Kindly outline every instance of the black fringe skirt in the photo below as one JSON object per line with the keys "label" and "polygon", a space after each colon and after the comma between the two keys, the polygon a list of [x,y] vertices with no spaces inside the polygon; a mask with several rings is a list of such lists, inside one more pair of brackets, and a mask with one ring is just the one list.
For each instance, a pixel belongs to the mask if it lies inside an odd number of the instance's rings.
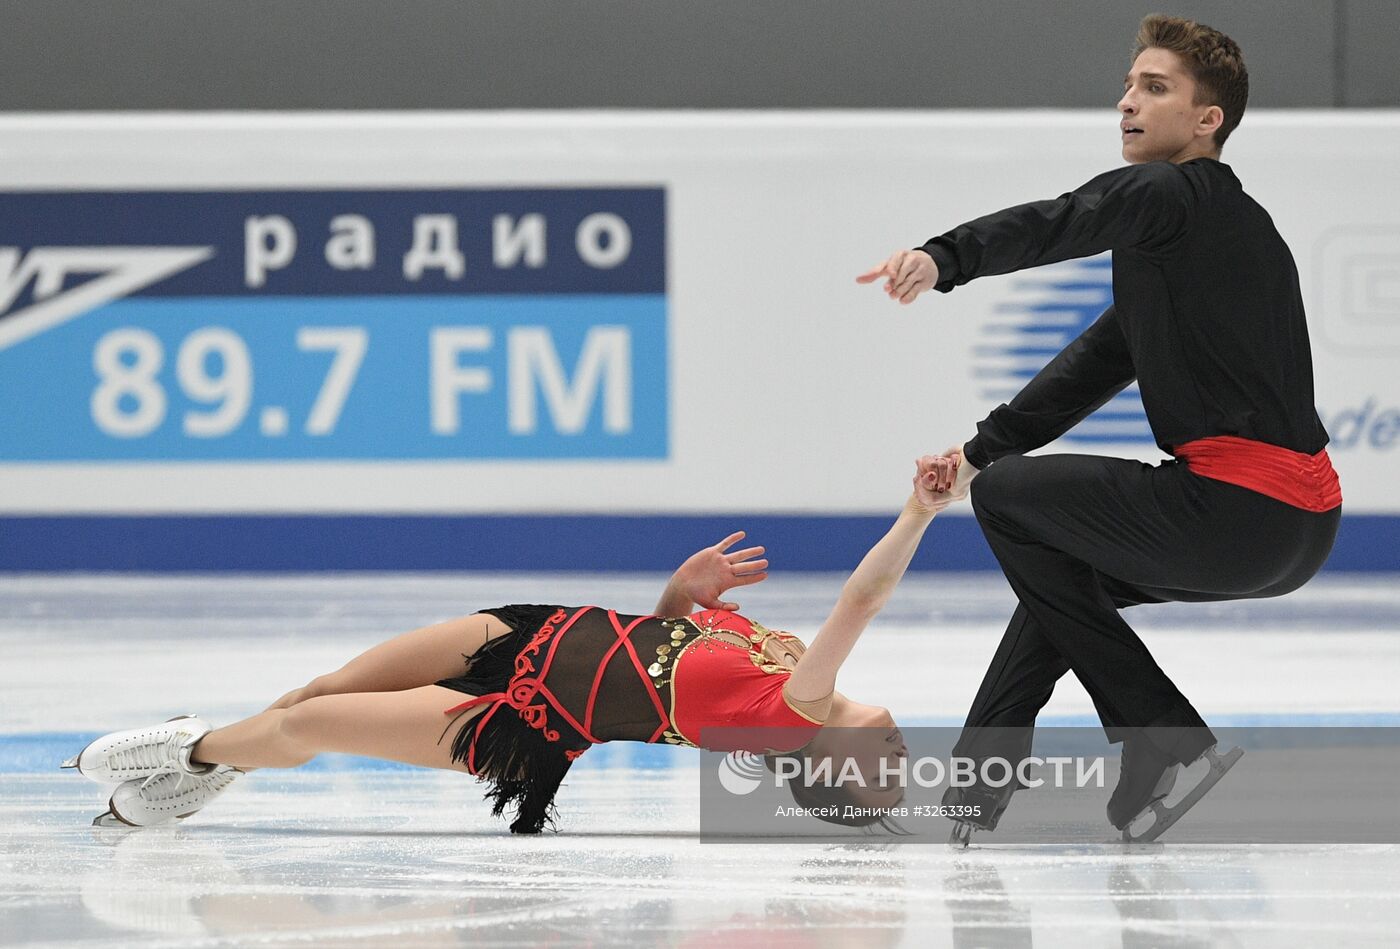
{"label": "black fringe skirt", "polygon": [[[574,759],[591,745],[559,716],[550,716],[548,729],[559,736],[551,742],[543,729],[531,725],[517,709],[506,703],[478,714],[460,726],[452,741],[452,759],[472,768],[474,774],[490,785],[484,797],[493,801],[492,814],[500,817],[509,806],[516,812],[510,828],[513,833],[534,834],[553,824],[556,813],[554,798]],[[522,604],[478,611],[498,618],[513,631],[487,643],[473,655],[463,657],[468,665],[464,675],[442,680],[435,684],[474,696],[506,694],[517,671],[517,658],[552,615],[564,608],[557,606]]]}

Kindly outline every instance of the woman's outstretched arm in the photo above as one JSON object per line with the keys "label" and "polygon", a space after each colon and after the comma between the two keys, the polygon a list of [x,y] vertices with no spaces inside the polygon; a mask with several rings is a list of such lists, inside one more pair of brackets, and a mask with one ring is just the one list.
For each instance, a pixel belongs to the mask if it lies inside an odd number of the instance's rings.
{"label": "woman's outstretched arm", "polygon": [[869,622],[879,613],[903,576],[934,514],[962,495],[951,492],[956,482],[958,459],[945,456],[927,456],[917,461],[913,492],[890,530],[871,548],[845,584],[836,605],[796,667],[785,688],[790,699],[801,702],[817,702],[829,696],[835,688],[836,674]]}

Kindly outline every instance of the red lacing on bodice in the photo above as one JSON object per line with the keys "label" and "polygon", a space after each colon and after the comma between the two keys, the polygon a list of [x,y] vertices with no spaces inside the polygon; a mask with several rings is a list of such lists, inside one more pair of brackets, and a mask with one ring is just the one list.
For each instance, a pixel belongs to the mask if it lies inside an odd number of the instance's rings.
{"label": "red lacing on bodice", "polygon": [[[663,705],[628,635],[649,616],[638,617],[624,628],[613,610],[606,613],[617,638],[596,669],[581,723],[560,701],[544,682],[560,644],[571,627],[588,612],[598,607],[579,608],[571,617],[564,608],[553,613],[515,657],[515,671],[505,691],[475,697],[446,710],[443,714],[454,715],[485,704],[491,704],[474,728],[478,735],[493,715],[508,705],[531,727],[540,731],[549,742],[559,742],[560,733],[549,726],[549,708],[565,719],[579,735],[594,744],[602,743],[591,731],[595,707],[604,673],[618,649],[625,648],[633,666],[658,714],[659,723],[650,741],[656,741],[667,729],[668,719]],[[474,734],[466,763],[470,773],[476,774]],[[541,666],[537,671],[534,660],[547,642],[549,646]],[[566,749],[564,754],[570,761],[578,757],[587,749]]]}
{"label": "red lacing on bodice", "polygon": [[632,631],[645,620],[653,618],[649,616],[636,617],[624,630],[615,612],[608,610],[608,616],[618,640],[611,647],[600,663],[594,677],[587,701],[583,726],[579,731],[592,742],[598,743],[598,739],[591,737],[592,721],[602,679],[612,658],[619,648],[625,648],[638,677],[646,685],[646,692],[658,715],[659,723],[655,731],[648,741],[655,742],[667,729],[668,721],[664,706],[629,636]]}

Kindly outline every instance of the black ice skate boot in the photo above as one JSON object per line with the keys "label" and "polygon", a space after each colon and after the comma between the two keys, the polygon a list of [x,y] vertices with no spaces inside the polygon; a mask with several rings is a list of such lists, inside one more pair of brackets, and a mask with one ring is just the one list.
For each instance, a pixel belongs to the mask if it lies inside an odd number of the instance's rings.
{"label": "black ice skate boot", "polygon": [[1107,805],[1107,817],[1116,829],[1123,830],[1140,814],[1147,810],[1151,804],[1166,797],[1174,787],[1179,765],[1144,736],[1125,739],[1122,749],[1119,780]]}

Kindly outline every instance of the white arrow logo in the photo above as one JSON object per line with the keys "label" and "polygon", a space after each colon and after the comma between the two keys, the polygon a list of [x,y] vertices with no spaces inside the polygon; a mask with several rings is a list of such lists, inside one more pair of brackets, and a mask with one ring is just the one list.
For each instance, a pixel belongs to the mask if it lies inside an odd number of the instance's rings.
{"label": "white arrow logo", "polygon": [[[214,247],[35,247],[21,260],[18,247],[0,247],[0,315],[5,313],[32,279],[34,304],[0,319],[0,350],[6,349],[108,302],[121,298],[213,257]],[[63,279],[71,274],[94,274],[98,276],[64,292]]]}

